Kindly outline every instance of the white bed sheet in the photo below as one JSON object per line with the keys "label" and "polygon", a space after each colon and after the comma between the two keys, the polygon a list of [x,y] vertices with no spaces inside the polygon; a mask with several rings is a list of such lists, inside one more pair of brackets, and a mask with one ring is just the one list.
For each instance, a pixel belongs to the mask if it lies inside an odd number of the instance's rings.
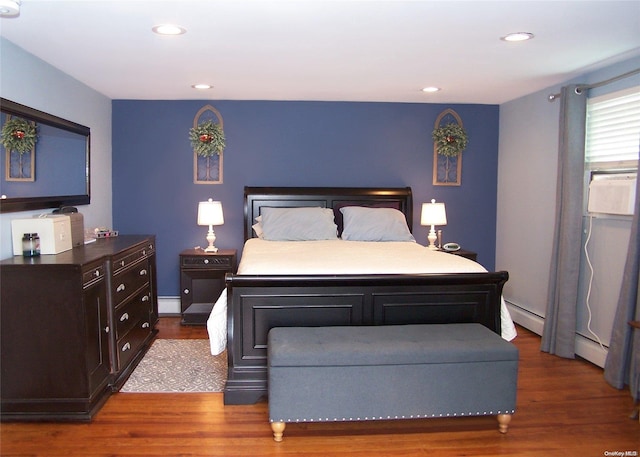
{"label": "white bed sheet", "polygon": [[[463,257],[443,252],[430,250],[414,242],[366,242],[338,240],[305,241],[301,242],[270,241],[254,238],[246,242],[238,269],[238,274],[253,275],[276,274],[400,274],[487,272],[482,265]],[[216,303],[207,324],[214,356],[222,351],[226,342],[226,302],[227,294],[225,289]],[[501,314],[502,337],[510,342],[517,335],[515,327],[505,304],[502,299]]]}
{"label": "white bed sheet", "polygon": [[443,252],[430,250],[415,242],[371,242],[336,240],[327,240],[296,242],[270,241],[254,238],[246,242],[237,274],[250,275],[279,274],[407,274],[430,273],[486,272],[487,270],[479,264],[468,259]]}
{"label": "white bed sheet", "polygon": [[209,337],[211,351],[212,355],[219,355],[226,349],[227,337],[227,289],[225,288],[217,300],[207,321],[207,329]]}

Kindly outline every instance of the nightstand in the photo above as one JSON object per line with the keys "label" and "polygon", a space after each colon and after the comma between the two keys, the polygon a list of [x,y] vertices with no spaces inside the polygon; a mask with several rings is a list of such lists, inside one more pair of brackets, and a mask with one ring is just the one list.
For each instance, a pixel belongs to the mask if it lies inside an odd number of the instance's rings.
{"label": "nightstand", "polygon": [[460,256],[475,261],[477,261],[477,253],[475,252],[462,249],[461,249],[457,251],[443,251],[451,254]]}
{"label": "nightstand", "polygon": [[221,249],[215,253],[208,253],[201,249],[188,249],[180,252],[180,277],[182,325],[205,325],[215,303],[225,287],[225,273],[234,273],[236,268],[236,250],[225,250]]}

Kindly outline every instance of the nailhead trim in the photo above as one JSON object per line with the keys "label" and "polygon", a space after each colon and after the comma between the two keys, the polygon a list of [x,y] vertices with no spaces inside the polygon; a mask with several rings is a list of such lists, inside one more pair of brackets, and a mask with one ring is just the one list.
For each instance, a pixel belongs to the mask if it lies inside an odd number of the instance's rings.
{"label": "nailhead trim", "polygon": [[447,417],[468,416],[480,416],[504,414],[515,414],[515,409],[511,410],[504,410],[477,412],[463,412],[441,413],[421,414],[405,416],[406,415],[385,416],[369,416],[362,418],[344,417],[340,418],[334,417],[333,419],[327,418],[293,418],[275,420],[277,419],[269,419],[270,422],[283,422],[287,423],[296,422],[314,422],[316,421],[323,422],[355,421],[382,420],[405,419],[422,418]]}

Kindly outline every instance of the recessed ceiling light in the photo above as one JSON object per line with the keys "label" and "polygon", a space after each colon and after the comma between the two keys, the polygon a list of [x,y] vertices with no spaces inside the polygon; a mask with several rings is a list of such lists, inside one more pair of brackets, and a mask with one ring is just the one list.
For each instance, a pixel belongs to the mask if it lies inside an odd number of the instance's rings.
{"label": "recessed ceiling light", "polygon": [[432,86],[421,88],[422,92],[429,93],[434,93],[440,91],[441,89],[437,87]]}
{"label": "recessed ceiling light", "polygon": [[18,16],[20,12],[20,8],[21,0],[0,0],[0,17],[13,17]]}
{"label": "recessed ceiling light", "polygon": [[517,42],[526,41],[534,38],[534,34],[527,32],[518,32],[514,33],[510,33],[500,38],[501,40],[509,42]]}
{"label": "recessed ceiling light", "polygon": [[152,27],[152,31],[157,34],[162,35],[180,35],[186,33],[186,29],[182,27],[176,25],[168,24],[160,24]]}
{"label": "recessed ceiling light", "polygon": [[195,84],[190,87],[201,90],[209,89],[213,88],[213,86],[209,84],[203,83],[199,83],[201,84]]}

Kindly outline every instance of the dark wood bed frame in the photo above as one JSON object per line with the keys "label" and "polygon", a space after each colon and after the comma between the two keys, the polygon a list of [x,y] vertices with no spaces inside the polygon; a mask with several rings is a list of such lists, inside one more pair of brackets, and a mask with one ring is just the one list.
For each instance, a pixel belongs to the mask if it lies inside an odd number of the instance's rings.
{"label": "dark wood bed frame", "polygon": [[[272,327],[300,326],[375,325],[478,322],[501,334],[500,304],[503,285],[508,280],[508,272],[444,274],[316,275],[227,275],[226,280],[228,295],[228,376],[224,393],[224,404],[253,404],[267,393],[267,334]],[[404,212],[411,230],[413,223],[413,204],[411,188],[323,188],[245,187],[245,240],[253,237],[252,226],[262,207],[305,207],[314,206],[334,208],[339,232],[342,227],[340,207],[352,206],[392,207]]]}

